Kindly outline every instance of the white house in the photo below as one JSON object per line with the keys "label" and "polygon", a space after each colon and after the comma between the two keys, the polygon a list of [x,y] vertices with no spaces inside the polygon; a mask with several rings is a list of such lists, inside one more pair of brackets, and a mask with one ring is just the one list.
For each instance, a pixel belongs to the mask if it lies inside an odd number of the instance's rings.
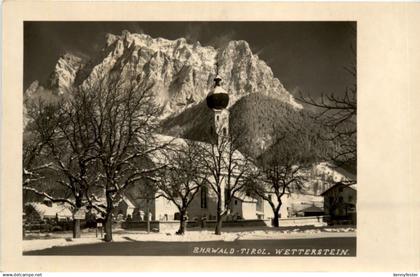
{"label": "white house", "polygon": [[336,184],[328,189],[321,194],[324,198],[324,207],[325,213],[329,215],[332,221],[343,222],[347,222],[351,224],[356,224],[356,217],[357,213],[356,209],[357,197],[357,185],[352,183],[346,182],[337,182]]}
{"label": "white house", "polygon": [[[153,196],[146,197],[142,189],[137,186],[132,186],[126,189],[124,194],[127,201],[122,201],[133,203],[135,206],[131,215],[132,219],[144,218],[141,214],[147,214],[148,210],[151,214],[151,219],[160,221],[177,220],[179,211],[172,202],[163,197],[157,197],[160,193],[159,191],[155,192]],[[188,215],[190,219],[198,219],[205,218],[213,221],[216,217],[217,200],[216,195],[209,185],[203,185],[190,204],[188,210]],[[258,208],[258,199],[246,195],[241,192],[236,194],[230,204],[227,219],[231,220],[236,219],[252,219],[265,218],[261,216],[262,210]],[[161,143],[170,143],[172,148],[187,146],[187,139],[177,138],[169,136],[157,134],[155,139]],[[153,163],[158,164],[170,163],[168,155],[162,151],[155,151],[151,158]],[[235,151],[234,155],[236,159],[244,158],[240,151]],[[198,143],[203,147],[211,147],[211,145],[203,142]],[[122,210],[121,210],[121,214],[131,214]],[[226,186],[222,180],[222,187]],[[259,207],[263,206],[260,202]]]}
{"label": "white house", "polygon": [[60,221],[72,219],[72,213],[70,209],[67,205],[63,204],[54,203],[47,199],[45,199],[42,203],[36,202],[30,202],[25,204],[24,209],[25,216],[27,221],[38,221],[50,219],[55,219]]}

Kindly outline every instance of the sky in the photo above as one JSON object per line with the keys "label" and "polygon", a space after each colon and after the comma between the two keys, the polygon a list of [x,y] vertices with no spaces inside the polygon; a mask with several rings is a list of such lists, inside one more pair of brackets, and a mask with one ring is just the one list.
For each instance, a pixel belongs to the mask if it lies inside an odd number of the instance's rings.
{"label": "sky", "polygon": [[35,79],[42,83],[47,80],[60,56],[67,52],[74,54],[87,59],[100,51],[105,44],[105,37],[106,33],[120,34],[124,29],[134,33],[145,33],[155,37],[162,37],[168,39],[175,39],[183,37],[192,43],[198,41],[203,45],[210,45],[216,47],[220,47],[232,40],[244,40],[248,42],[254,54],[256,54],[270,66],[274,74],[286,88],[294,95],[298,90],[317,99],[321,94],[343,94],[346,87],[355,83],[351,76],[344,68],[356,63],[356,58],[352,49],[356,44],[356,24],[352,22],[52,22],[24,22],[24,86],[25,90]]}

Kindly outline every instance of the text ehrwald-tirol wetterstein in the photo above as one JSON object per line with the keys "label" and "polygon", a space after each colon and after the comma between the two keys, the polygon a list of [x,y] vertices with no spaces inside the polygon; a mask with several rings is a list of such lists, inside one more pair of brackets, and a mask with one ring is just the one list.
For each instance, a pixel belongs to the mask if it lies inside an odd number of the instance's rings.
{"label": "text ehrwald-tirol wetterstein", "polygon": [[193,247],[192,253],[196,255],[233,255],[268,256],[350,256],[350,250],[342,248],[319,248],[315,249],[307,248],[276,248],[272,249],[260,248],[240,248],[206,247]]}

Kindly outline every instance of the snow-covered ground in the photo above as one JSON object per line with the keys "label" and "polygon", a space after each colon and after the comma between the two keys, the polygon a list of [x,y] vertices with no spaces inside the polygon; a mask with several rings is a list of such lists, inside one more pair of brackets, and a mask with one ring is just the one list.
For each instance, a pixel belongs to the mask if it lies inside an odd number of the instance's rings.
{"label": "snow-covered ground", "polygon": [[[322,228],[306,229],[294,228],[296,229],[278,230],[263,230],[249,231],[225,232],[220,235],[215,235],[213,231],[206,230],[204,231],[191,231],[182,236],[166,233],[156,233],[136,232],[118,233],[113,235],[113,241],[117,242],[138,241],[168,241],[186,242],[209,241],[224,241],[247,240],[289,239],[335,237],[342,237],[355,236],[356,228]],[[23,241],[23,252],[50,248],[56,246],[67,246],[81,244],[104,243],[99,237],[91,236],[83,236],[87,234],[82,234],[82,238],[76,239],[71,239],[71,234],[66,237],[47,238],[26,240]]]}

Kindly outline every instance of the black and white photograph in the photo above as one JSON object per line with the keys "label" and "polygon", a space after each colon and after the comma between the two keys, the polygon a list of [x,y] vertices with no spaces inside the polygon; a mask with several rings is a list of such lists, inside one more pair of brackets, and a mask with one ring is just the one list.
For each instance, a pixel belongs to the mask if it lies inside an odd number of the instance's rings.
{"label": "black and white photograph", "polygon": [[24,21],[23,26],[23,93],[22,190],[22,254],[49,256],[234,256],[356,257],[357,210],[357,41],[358,25],[356,21]]}

